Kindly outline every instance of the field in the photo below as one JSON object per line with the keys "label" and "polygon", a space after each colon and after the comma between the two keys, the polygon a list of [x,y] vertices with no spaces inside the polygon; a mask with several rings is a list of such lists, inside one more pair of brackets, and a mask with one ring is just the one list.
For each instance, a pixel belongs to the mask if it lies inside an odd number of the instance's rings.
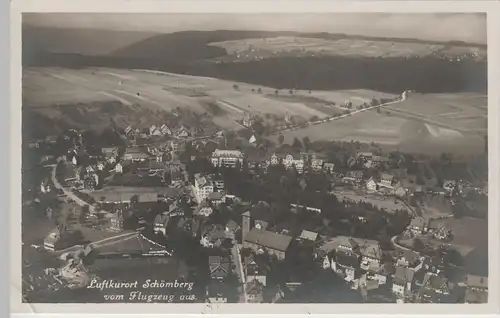
{"label": "field", "polygon": [[212,46],[222,47],[231,55],[236,55],[239,57],[247,57],[247,55],[273,55],[284,52],[319,54],[323,55],[350,56],[377,57],[401,57],[416,56],[423,57],[433,55],[452,57],[459,57],[466,54],[482,57],[486,57],[486,50],[481,48],[460,46],[447,46],[440,44],[382,41],[378,41],[354,39],[326,39],[302,37],[282,36],[270,38],[257,38],[218,42],[211,43]]}
{"label": "field", "polygon": [[449,229],[452,229],[453,239],[449,244],[456,245],[463,254],[465,259],[465,267],[468,272],[487,276],[488,254],[488,224],[486,220],[470,218],[463,218],[459,219],[451,218],[439,220],[433,220],[430,225],[431,228],[436,228],[443,224]]}
{"label": "field", "polygon": [[383,108],[391,111],[394,116],[397,116],[418,119],[425,122],[430,133],[435,137],[459,136],[463,134],[480,133],[487,133],[487,96],[478,94],[410,94],[408,99],[400,103],[392,104]]}
{"label": "field", "polygon": [[146,125],[159,120],[162,111],[173,111],[178,108],[184,109],[201,114],[206,113],[211,115],[214,123],[224,129],[232,130],[242,128],[235,120],[242,120],[245,111],[262,117],[268,114],[281,118],[287,113],[298,119],[308,120],[314,116],[321,118],[343,111],[338,108],[318,106],[333,103],[339,104],[350,98],[354,105],[369,101],[373,98],[387,97],[392,95],[363,90],[329,92],[325,91],[296,91],[292,97],[288,92],[282,91],[276,96],[275,89],[242,83],[236,83],[212,78],[189,76],[153,71],[95,68],[74,70],[61,68],[24,68],[23,73],[23,112],[40,115],[29,120],[47,126],[52,124],[47,119],[65,124],[62,128],[85,126],[85,127],[106,126],[112,121],[125,126],[129,124]]}
{"label": "field", "polygon": [[[398,149],[405,152],[424,153],[432,154],[446,152],[461,154],[475,154],[483,152],[485,148],[484,134],[487,130],[487,99],[485,95],[471,94],[410,94],[407,100],[382,107],[380,112],[373,110],[356,113],[344,118],[326,123],[284,133],[285,143],[291,143],[295,137],[301,139],[307,136],[313,141],[318,140],[330,140],[357,141],[369,143],[373,142]],[[273,140],[277,140],[277,136],[273,136]]]}

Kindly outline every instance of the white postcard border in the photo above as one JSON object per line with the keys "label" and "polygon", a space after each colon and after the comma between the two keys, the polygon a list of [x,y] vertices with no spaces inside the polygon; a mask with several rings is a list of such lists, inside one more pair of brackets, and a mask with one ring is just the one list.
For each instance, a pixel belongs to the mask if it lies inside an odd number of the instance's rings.
{"label": "white postcard border", "polygon": [[[117,0],[72,2],[74,1],[28,0],[24,1],[13,1],[11,8],[11,104],[10,121],[11,125],[10,174],[11,201],[10,212],[11,245],[10,258],[11,274],[10,272],[11,313],[96,313],[146,314],[160,313],[209,314],[214,313],[257,314],[284,313],[293,314],[331,314],[335,313],[366,314],[382,313],[403,314],[485,314],[497,312],[499,295],[498,254],[499,197],[491,194],[500,193],[498,184],[499,176],[499,118],[500,56],[500,14],[498,3],[487,1],[362,1],[339,2],[311,1],[203,1],[195,0],[162,2],[158,1],[123,1]],[[402,13],[433,12],[488,12],[488,75],[489,179],[489,303],[482,305],[457,304],[453,305],[442,304],[434,305],[414,304],[396,305],[376,304],[376,310],[373,304],[207,304],[22,304],[21,299],[21,254],[20,247],[21,229],[20,212],[21,190],[21,17],[21,12],[120,12],[211,13],[257,13],[276,12],[280,13],[367,12],[398,12]]]}

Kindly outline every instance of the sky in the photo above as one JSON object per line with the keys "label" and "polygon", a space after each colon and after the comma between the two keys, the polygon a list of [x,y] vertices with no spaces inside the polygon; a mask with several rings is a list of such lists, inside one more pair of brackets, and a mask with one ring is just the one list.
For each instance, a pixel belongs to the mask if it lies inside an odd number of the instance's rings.
{"label": "sky", "polygon": [[22,20],[26,24],[41,27],[72,28],[131,31],[141,31],[163,33],[168,33],[189,30],[257,30],[344,33],[353,35],[414,38],[425,40],[448,41],[462,41],[474,43],[486,44],[486,14],[464,13],[457,14],[445,13],[417,13],[407,14],[397,13],[393,14],[383,13],[336,13],[314,14],[213,14],[169,14],[161,13],[155,14],[131,13],[127,14],[111,13],[25,13]]}

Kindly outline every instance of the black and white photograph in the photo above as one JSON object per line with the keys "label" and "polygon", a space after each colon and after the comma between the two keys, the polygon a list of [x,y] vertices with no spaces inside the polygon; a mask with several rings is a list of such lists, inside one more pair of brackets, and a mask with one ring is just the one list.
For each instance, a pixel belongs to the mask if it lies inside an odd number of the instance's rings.
{"label": "black and white photograph", "polygon": [[22,302],[26,304],[109,303],[175,304],[192,303],[220,305],[227,303],[266,304],[488,304],[488,50],[487,13],[420,12],[242,13],[140,13],[26,12],[22,14],[22,194],[20,250],[22,254]]}

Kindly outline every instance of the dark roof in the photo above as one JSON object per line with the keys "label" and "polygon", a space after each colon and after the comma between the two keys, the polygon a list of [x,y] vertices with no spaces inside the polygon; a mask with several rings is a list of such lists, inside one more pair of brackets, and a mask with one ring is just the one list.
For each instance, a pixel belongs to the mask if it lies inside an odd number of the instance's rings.
{"label": "dark roof", "polygon": [[358,268],[359,266],[359,259],[356,255],[344,253],[345,252],[336,252],[334,255],[333,259],[334,259],[336,263],[342,266],[353,268]]}
{"label": "dark roof", "polygon": [[288,248],[292,239],[292,237],[264,230],[261,230],[254,228],[248,232],[244,239],[247,242],[256,244],[264,247],[273,249],[281,251],[286,251]]}
{"label": "dark roof", "polygon": [[213,192],[209,194],[207,198],[209,200],[221,200],[223,196],[223,194],[219,192]]}
{"label": "dark roof", "polygon": [[209,263],[210,273],[211,277],[216,278],[222,278],[226,277],[229,271],[230,266],[229,265],[229,260],[227,257],[221,256],[209,256]]}
{"label": "dark roof", "polygon": [[209,297],[225,297],[225,286],[224,282],[219,281],[215,280],[211,280],[207,287],[208,298]]}
{"label": "dark roof", "polygon": [[448,286],[448,280],[442,275],[436,275],[431,273],[427,273],[424,279],[424,287],[428,289],[435,290],[439,290],[443,288],[447,288]]}
{"label": "dark roof", "polygon": [[412,282],[414,278],[415,272],[412,270],[408,268],[400,266],[397,266],[395,272],[394,283],[401,285],[406,283],[408,282]]}
{"label": "dark roof", "polygon": [[226,228],[230,230],[230,231],[234,231],[238,230],[239,226],[240,227],[238,223],[237,223],[233,220],[232,219],[230,220],[226,223]]}

